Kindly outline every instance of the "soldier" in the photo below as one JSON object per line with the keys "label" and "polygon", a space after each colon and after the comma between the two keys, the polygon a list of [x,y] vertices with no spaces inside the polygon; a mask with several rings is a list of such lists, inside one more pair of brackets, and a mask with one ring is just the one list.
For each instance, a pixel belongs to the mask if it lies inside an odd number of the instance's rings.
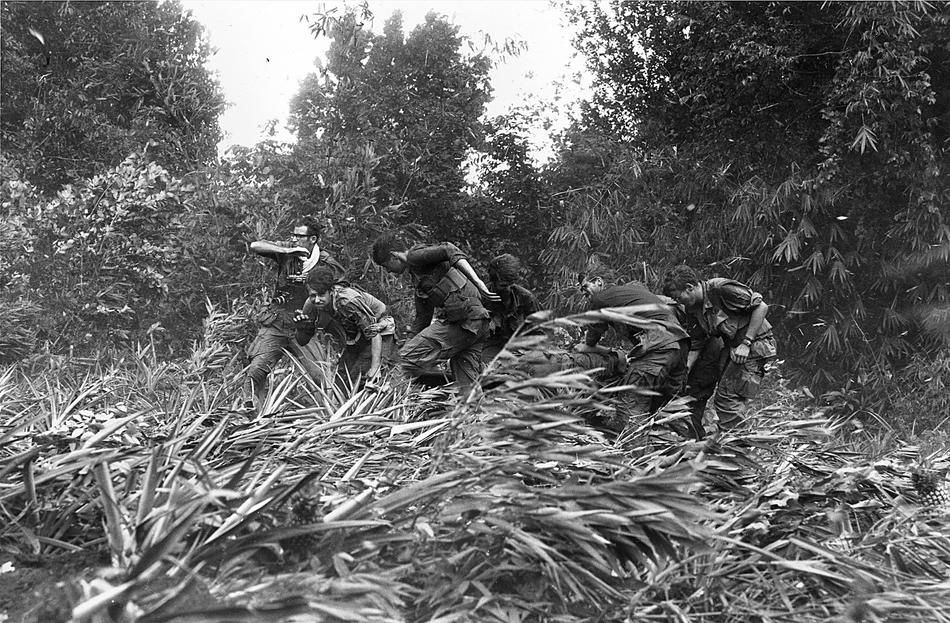
{"label": "soldier", "polygon": [[336,386],[342,390],[356,385],[362,378],[368,383],[376,382],[384,364],[396,358],[395,325],[393,317],[388,313],[386,305],[373,296],[339,279],[335,269],[325,265],[319,265],[307,274],[307,286],[311,295],[304,307],[296,316],[296,342],[305,346],[314,335],[319,320],[317,310],[323,310],[341,327],[344,345],[337,365]]}
{"label": "soldier", "polygon": [[[593,310],[611,307],[640,306],[635,317],[652,322],[647,327],[621,323],[612,323],[618,333],[632,342],[634,347],[628,352],[623,384],[637,387],[639,391],[629,392],[624,398],[622,418],[612,424],[621,430],[630,416],[655,412],[679,391],[685,377],[689,339],[669,305],[665,304],[643,284],[637,281],[606,287],[601,277],[591,277],[582,281],[580,289],[589,299],[589,307]],[[598,323],[588,328],[585,345],[577,347],[577,351],[607,351],[598,344],[608,327],[607,323]]]}
{"label": "soldier", "polygon": [[290,244],[260,240],[251,243],[250,250],[259,255],[272,259],[276,264],[277,272],[274,290],[261,321],[261,326],[256,337],[247,350],[250,361],[246,370],[248,382],[247,392],[254,400],[246,402],[245,406],[259,406],[264,395],[267,376],[282,357],[285,349],[293,353],[313,378],[320,378],[321,370],[315,363],[318,358],[312,349],[301,348],[296,342],[294,317],[297,310],[302,308],[309,295],[303,275],[318,264],[330,266],[342,277],[346,269],[318,247],[321,228],[311,220],[302,220],[292,229]]}
{"label": "soldier", "polygon": [[540,310],[537,299],[532,292],[518,283],[521,270],[520,261],[513,254],[500,254],[492,259],[488,266],[489,282],[492,291],[499,295],[501,299],[499,303],[491,303],[487,306],[491,314],[490,330],[482,356],[483,361],[490,362],[505,346],[508,341],[523,324],[530,315]]}
{"label": "soldier", "polygon": [[705,337],[722,339],[728,358],[715,391],[713,402],[722,429],[734,429],[743,422],[740,412],[743,404],[758,393],[767,365],[776,355],[776,345],[771,326],[766,317],[769,308],[760,295],[745,284],[730,279],[718,278],[703,280],[697,270],[682,264],[670,271],[665,278],[663,291],[679,301],[695,321],[698,333]]}
{"label": "soldier", "polygon": [[416,313],[411,330],[413,335],[400,350],[401,365],[410,376],[418,376],[430,369],[437,361],[448,359],[457,386],[464,391],[472,385],[482,369],[481,353],[489,327],[489,313],[482,303],[482,297],[491,302],[500,302],[500,297],[490,291],[471,266],[466,257],[454,244],[446,242],[434,245],[417,245],[409,248],[390,231],[379,236],[373,244],[372,253],[374,262],[395,275],[408,271],[415,289],[415,305]]}
{"label": "soldier", "polygon": [[701,440],[705,435],[703,420],[706,404],[713,395],[721,374],[724,363],[721,358],[723,343],[720,337],[705,335],[694,316],[688,313],[685,307],[675,299],[665,293],[658,297],[672,308],[681,325],[690,337],[690,349],[687,359],[687,374],[681,394],[694,398],[690,404],[691,418],[690,429],[696,439]]}

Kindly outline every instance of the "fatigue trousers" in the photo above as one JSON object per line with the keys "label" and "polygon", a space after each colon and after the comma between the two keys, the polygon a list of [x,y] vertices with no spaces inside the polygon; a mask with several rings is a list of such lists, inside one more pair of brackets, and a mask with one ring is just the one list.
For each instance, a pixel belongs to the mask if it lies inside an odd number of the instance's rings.
{"label": "fatigue trousers", "polygon": [[[344,391],[348,390],[356,384],[360,378],[365,377],[370,368],[372,361],[372,353],[370,340],[362,338],[353,344],[347,344],[344,348],[338,361],[335,381],[336,387]],[[382,335],[381,362],[384,368],[388,363],[398,359],[398,352],[393,335]]]}
{"label": "fatigue trousers", "polygon": [[767,364],[773,358],[756,358],[747,360],[742,364],[737,364],[730,359],[727,363],[712,401],[719,419],[719,425],[721,429],[734,429],[741,425],[743,419],[740,414],[744,403],[758,394]]}
{"label": "fatigue trousers", "polygon": [[684,340],[629,357],[623,383],[637,388],[623,393],[617,421],[610,423],[611,427],[621,431],[632,418],[653,413],[658,410],[678,392],[685,381],[688,350],[688,342]]}
{"label": "fatigue trousers", "polygon": [[698,441],[705,436],[705,429],[703,425],[703,417],[708,400],[715,394],[717,384],[721,378],[728,354],[728,350],[724,348],[722,339],[717,337],[709,337],[689,372],[686,381],[685,395],[693,398],[690,408],[691,412],[691,425],[693,434]]}
{"label": "fatigue trousers", "polygon": [[481,356],[489,325],[489,319],[484,319],[476,332],[470,331],[455,323],[449,323],[441,319],[435,319],[431,324],[405,343],[399,353],[402,369],[411,376],[417,376],[431,369],[438,361],[448,359],[456,384],[461,390],[466,391],[475,382],[483,367]]}
{"label": "fatigue trousers", "polygon": [[264,391],[266,378],[283,356],[285,351],[292,353],[310,377],[317,381],[323,379],[324,371],[319,362],[326,360],[326,355],[318,340],[313,340],[303,347],[295,341],[295,326],[291,318],[279,317],[261,327],[256,337],[246,351],[250,360],[245,373],[250,381],[255,398],[261,398]]}

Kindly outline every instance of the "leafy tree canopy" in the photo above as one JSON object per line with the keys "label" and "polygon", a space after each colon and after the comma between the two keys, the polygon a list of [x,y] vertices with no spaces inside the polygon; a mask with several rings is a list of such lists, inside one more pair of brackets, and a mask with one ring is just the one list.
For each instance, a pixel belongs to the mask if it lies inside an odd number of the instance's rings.
{"label": "leafy tree canopy", "polygon": [[463,163],[470,150],[479,145],[485,135],[480,118],[491,95],[487,76],[491,61],[483,54],[463,55],[464,40],[457,26],[433,12],[407,36],[404,32],[401,17],[397,12],[387,21],[382,35],[374,35],[365,25],[366,16],[351,10],[339,18],[315,23],[314,33],[332,38],[326,67],[307,78],[292,103],[292,123],[298,135],[298,158],[306,168],[313,195],[329,202],[340,198],[333,195],[332,180],[340,180],[342,168],[371,169],[375,187],[367,200],[381,206],[400,206],[400,223],[413,223],[431,228],[437,235],[452,237],[459,232],[457,208],[465,181]]}
{"label": "leafy tree canopy", "polygon": [[202,27],[176,2],[3,2],[0,11],[2,27],[2,68],[0,130],[6,155],[15,160],[26,178],[46,192],[114,166],[147,145],[150,156],[173,173],[185,173],[214,158],[220,135],[218,116],[224,104],[220,89],[204,65],[211,51],[202,36]]}

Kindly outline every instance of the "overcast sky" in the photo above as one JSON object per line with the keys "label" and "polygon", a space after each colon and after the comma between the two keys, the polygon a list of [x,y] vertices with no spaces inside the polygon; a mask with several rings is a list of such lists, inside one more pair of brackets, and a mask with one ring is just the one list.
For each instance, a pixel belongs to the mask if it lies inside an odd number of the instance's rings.
{"label": "overcast sky", "polygon": [[[226,98],[232,104],[220,119],[225,136],[222,149],[234,144],[250,145],[261,139],[261,130],[268,120],[275,119],[282,130],[288,114],[288,104],[303,77],[314,70],[314,59],[323,54],[327,46],[325,41],[315,41],[301,15],[317,13],[321,7],[343,6],[342,3],[295,0],[185,0],[181,3],[204,25],[211,43],[218,50],[210,62],[210,68],[217,73]],[[583,61],[574,56],[569,26],[561,14],[544,0],[371,0],[369,5],[374,14],[373,29],[380,33],[387,18],[397,9],[403,13],[404,29],[407,35],[431,9],[446,15],[461,27],[461,33],[479,42],[485,32],[497,43],[509,37],[525,40],[528,50],[495,68],[491,76],[495,99],[488,107],[488,115],[500,114],[529,94],[544,97],[553,92],[555,80],[570,84],[569,77],[583,69]],[[570,99],[581,96],[581,87],[574,87],[568,91]],[[285,132],[280,138],[290,138]]]}

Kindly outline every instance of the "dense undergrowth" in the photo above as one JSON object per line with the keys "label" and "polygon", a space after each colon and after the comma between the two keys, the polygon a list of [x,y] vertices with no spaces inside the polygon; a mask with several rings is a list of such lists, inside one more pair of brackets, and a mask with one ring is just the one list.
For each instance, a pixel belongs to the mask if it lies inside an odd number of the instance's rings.
{"label": "dense undergrowth", "polygon": [[614,443],[585,423],[585,414],[610,405],[611,393],[597,390],[588,375],[570,372],[530,379],[502,356],[485,372],[485,389],[460,400],[443,388],[423,390],[397,385],[345,395],[287,365],[274,375],[263,416],[236,411],[242,328],[212,310],[203,340],[188,360],[160,361],[149,346],[102,364],[90,359],[44,358],[5,368],[0,380],[0,542],[8,570],[79,552],[102,552],[103,564],[66,583],[52,600],[26,596],[8,612],[25,620],[144,621],[587,621],[950,621],[950,526],[946,506],[922,500],[920,481],[947,472],[950,452],[932,436],[918,447],[859,418],[846,418],[778,380],[753,408],[751,430],[698,443],[679,436],[686,414],[680,401],[632,426]]}

